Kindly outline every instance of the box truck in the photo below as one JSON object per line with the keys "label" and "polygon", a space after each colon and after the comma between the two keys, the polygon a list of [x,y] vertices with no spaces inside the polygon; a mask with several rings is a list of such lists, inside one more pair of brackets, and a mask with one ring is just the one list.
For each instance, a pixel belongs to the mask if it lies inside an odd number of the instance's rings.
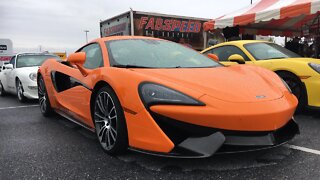
{"label": "box truck", "polygon": [[100,22],[100,29],[101,37],[120,35],[150,36],[164,39],[180,43],[186,44],[191,47],[197,50],[201,50],[207,47],[207,34],[203,30],[203,23],[208,21],[209,19],[181,16],[163,14],[146,12],[136,11],[131,10],[111,18],[104,20]]}

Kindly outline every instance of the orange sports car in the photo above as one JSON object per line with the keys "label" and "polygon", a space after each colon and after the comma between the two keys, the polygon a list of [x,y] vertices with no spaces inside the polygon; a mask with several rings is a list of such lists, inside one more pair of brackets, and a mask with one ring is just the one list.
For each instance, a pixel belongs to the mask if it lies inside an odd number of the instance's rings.
{"label": "orange sports car", "polygon": [[187,47],[168,41],[149,37],[117,36],[97,39],[87,44],[68,57],[66,61],[58,61],[54,59],[48,59],[40,68],[37,74],[40,109],[45,117],[55,112],[95,132],[102,148],[109,154],[114,155],[125,152],[127,149],[164,156],[197,157],[207,157],[219,152],[257,148],[265,148],[279,145],[293,138],[299,131],[298,126],[294,120],[293,115],[297,105],[297,100],[288,87],[274,72],[259,67],[249,66],[236,66],[226,67]]}

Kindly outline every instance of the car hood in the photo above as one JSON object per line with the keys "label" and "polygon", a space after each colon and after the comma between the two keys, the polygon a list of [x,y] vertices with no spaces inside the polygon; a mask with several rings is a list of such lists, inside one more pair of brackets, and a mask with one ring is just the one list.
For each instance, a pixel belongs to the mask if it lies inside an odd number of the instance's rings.
{"label": "car hood", "polygon": [[17,70],[22,72],[29,73],[37,73],[37,72],[39,68],[38,66],[33,66],[35,67],[27,67],[17,68]]}
{"label": "car hood", "polygon": [[283,94],[282,90],[276,85],[275,81],[280,81],[276,74],[268,70],[259,67],[245,66],[232,66],[228,67],[206,68],[187,68],[165,69],[132,69],[133,71],[159,79],[159,83],[163,82],[163,80],[175,83],[181,87],[192,89],[215,98],[218,99],[231,102],[252,102],[273,100],[281,98]]}

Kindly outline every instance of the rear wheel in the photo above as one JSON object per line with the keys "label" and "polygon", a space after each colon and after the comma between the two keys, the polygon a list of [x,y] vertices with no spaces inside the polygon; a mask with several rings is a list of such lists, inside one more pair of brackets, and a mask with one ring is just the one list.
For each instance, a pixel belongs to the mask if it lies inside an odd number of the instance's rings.
{"label": "rear wheel", "polygon": [[42,114],[47,117],[48,116],[52,115],[53,111],[53,110],[50,104],[48,96],[45,85],[43,77],[40,75],[39,74],[38,81],[38,93],[40,109]]}
{"label": "rear wheel", "polygon": [[96,134],[101,146],[105,152],[111,155],[115,155],[120,154],[126,151],[128,146],[128,140],[126,124],[124,114],[120,103],[116,95],[112,89],[108,87],[103,87],[97,92],[94,103],[93,108],[93,118],[96,130]]}
{"label": "rear wheel", "polygon": [[19,79],[17,79],[16,84],[16,88],[18,100],[21,102],[25,102],[26,100],[26,98],[23,93],[24,93],[24,91],[22,83]]}
{"label": "rear wheel", "polygon": [[4,96],[6,92],[5,91],[3,86],[1,82],[0,83],[0,96]]}
{"label": "rear wheel", "polygon": [[307,94],[302,82],[301,82],[299,78],[293,74],[285,72],[278,72],[277,74],[286,82],[292,91],[292,92],[297,98],[299,102],[297,110],[299,111],[303,110],[303,109],[307,104]]}

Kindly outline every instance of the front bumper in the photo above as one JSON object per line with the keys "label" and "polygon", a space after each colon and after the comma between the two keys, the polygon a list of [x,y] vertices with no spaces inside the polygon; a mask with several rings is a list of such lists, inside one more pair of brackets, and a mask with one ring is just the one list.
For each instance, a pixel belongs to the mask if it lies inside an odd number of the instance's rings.
{"label": "front bumper", "polygon": [[208,157],[216,153],[229,153],[249,151],[274,147],[285,143],[294,138],[295,134],[299,134],[299,128],[297,123],[292,119],[282,127],[273,131],[261,131],[257,132],[247,131],[235,131],[220,129],[210,128],[187,123],[179,121],[153,113],[151,114],[163,131],[175,145],[174,149],[168,153],[155,153],[147,152],[156,155],[174,157],[195,158]]}
{"label": "front bumper", "polygon": [[308,106],[311,107],[320,108],[320,93],[319,95],[320,89],[320,77],[319,75],[317,76],[313,76],[307,79],[303,80],[303,82],[306,88],[308,98]]}
{"label": "front bumper", "polygon": [[[299,132],[299,128],[292,119],[297,103],[296,98],[291,94],[285,92],[284,97],[270,101],[264,101],[252,103],[238,103],[228,102],[206,96],[203,96],[199,99],[207,105],[205,106],[160,105],[154,105],[147,109],[134,113],[126,111],[125,112],[129,141],[129,145],[132,149],[158,155],[180,157],[207,157],[222,150],[227,146],[248,148],[253,149],[252,145],[261,148],[277,146],[293,138]],[[291,129],[288,137],[283,135],[285,133],[275,133],[288,126]],[[243,151],[239,149],[235,151]],[[199,149],[198,147],[204,147]]]}
{"label": "front bumper", "polygon": [[38,87],[36,82],[29,80],[26,82],[22,82],[23,86],[24,93],[23,94],[26,98],[31,99],[38,99]]}
{"label": "front bumper", "polygon": [[228,102],[213,98],[209,96],[202,96],[199,100],[207,105],[205,106],[186,106],[164,105],[154,105],[150,107],[150,111],[160,115],[191,124],[207,127],[236,131],[249,131],[254,132],[269,131],[273,131],[282,127],[292,118],[297,105],[297,100],[294,95],[285,92],[285,95],[281,98],[269,101],[241,103]]}

